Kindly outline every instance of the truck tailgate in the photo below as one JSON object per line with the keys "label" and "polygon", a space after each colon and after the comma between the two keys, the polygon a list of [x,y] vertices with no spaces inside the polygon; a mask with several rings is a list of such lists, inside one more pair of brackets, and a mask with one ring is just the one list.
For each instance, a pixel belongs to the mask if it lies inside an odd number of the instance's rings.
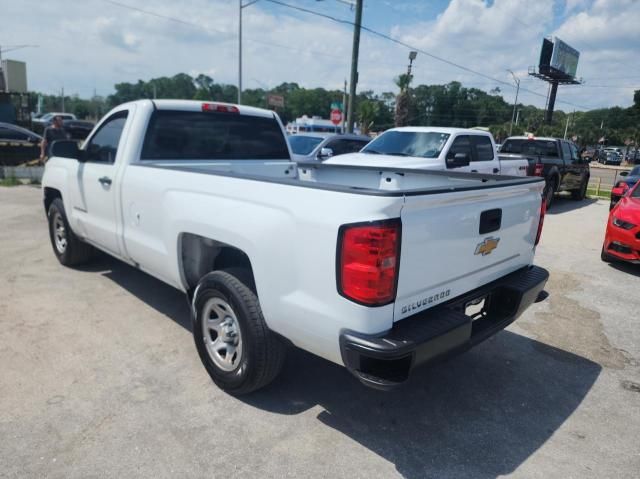
{"label": "truck tailgate", "polygon": [[394,321],[398,321],[475,289],[532,263],[541,205],[541,195],[544,183],[540,181],[535,183],[428,195],[407,196],[401,213],[402,227],[402,239],[397,294],[394,309]]}

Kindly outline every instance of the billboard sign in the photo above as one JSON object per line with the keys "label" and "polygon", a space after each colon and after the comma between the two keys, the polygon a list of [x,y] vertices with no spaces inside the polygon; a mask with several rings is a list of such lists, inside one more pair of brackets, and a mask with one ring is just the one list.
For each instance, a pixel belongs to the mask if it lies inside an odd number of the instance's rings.
{"label": "billboard sign", "polygon": [[553,51],[550,64],[551,68],[555,69],[569,76],[574,77],[576,76],[579,57],[579,52],[555,36],[554,41]]}
{"label": "billboard sign", "polygon": [[280,95],[270,94],[267,97],[267,105],[275,107],[284,108],[284,97]]}
{"label": "billboard sign", "polygon": [[0,69],[3,74],[3,79],[0,83],[4,83],[4,89],[10,93],[27,93],[27,76],[26,63],[20,61],[8,60],[3,60]]}

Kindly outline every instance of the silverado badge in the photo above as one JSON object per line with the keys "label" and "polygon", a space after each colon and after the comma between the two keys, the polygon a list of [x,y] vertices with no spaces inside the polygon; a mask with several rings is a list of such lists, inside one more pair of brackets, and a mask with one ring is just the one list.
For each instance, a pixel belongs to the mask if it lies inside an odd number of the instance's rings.
{"label": "silverado badge", "polygon": [[497,248],[500,238],[489,237],[477,245],[474,254],[477,255],[481,254],[484,256],[489,255],[493,250]]}

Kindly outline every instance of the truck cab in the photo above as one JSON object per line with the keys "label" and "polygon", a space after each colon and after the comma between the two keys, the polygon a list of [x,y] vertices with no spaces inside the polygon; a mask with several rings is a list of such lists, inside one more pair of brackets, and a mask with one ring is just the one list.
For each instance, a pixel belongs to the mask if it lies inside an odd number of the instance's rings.
{"label": "truck cab", "polygon": [[396,167],[431,170],[449,170],[474,173],[519,176],[526,176],[527,165],[525,161],[509,161],[503,164],[499,159],[493,137],[490,133],[482,130],[438,127],[401,127],[388,130],[376,138],[358,153],[336,156],[325,161],[329,164],[363,166]]}

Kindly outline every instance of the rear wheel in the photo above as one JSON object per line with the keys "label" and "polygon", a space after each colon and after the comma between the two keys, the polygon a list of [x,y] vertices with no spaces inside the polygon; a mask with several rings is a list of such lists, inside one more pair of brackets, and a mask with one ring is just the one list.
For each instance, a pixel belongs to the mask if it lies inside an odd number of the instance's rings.
{"label": "rear wheel", "polygon": [[546,184],[543,193],[545,199],[547,211],[549,209],[553,201],[556,188],[556,183],[555,179],[550,179]]}
{"label": "rear wheel", "polygon": [[278,375],[282,367],[287,347],[276,334],[269,330],[264,319],[257,296],[250,286],[229,271],[215,271],[204,276],[198,285],[193,301],[193,310],[196,316],[193,331],[195,344],[203,364],[215,384],[230,394],[239,395],[250,393],[267,385]]}
{"label": "rear wheel", "polygon": [[73,266],[85,263],[93,256],[94,248],[88,244],[79,239],[70,228],[66,215],[63,202],[60,198],[55,198],[49,207],[48,213],[48,217],[50,238],[54,253],[61,264],[68,266]]}
{"label": "rear wheel", "polygon": [[584,200],[586,196],[587,189],[588,183],[588,178],[585,178],[581,183],[580,188],[577,190],[572,191],[572,199],[576,200],[577,201]]}

